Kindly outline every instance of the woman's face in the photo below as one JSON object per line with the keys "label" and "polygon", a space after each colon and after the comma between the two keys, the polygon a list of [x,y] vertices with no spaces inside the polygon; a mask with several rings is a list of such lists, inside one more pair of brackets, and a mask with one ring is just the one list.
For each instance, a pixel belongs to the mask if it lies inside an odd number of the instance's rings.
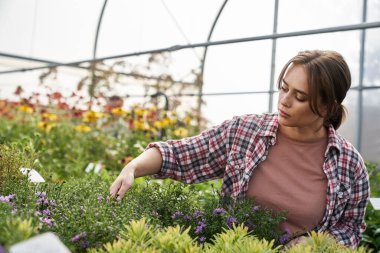
{"label": "woman's face", "polygon": [[310,98],[308,92],[309,92],[308,85],[307,74],[303,66],[299,65],[291,65],[284,76],[281,84],[278,103],[279,121],[280,126],[293,127],[301,129],[319,129],[323,123],[323,118],[312,112],[308,102]]}

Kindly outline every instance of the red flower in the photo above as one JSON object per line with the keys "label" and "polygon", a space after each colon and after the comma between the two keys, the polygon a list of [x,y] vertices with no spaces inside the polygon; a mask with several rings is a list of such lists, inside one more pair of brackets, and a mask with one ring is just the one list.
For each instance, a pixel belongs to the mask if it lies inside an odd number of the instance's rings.
{"label": "red flower", "polygon": [[67,103],[63,102],[59,102],[57,106],[59,107],[57,108],[64,110],[68,110],[69,109],[69,105]]}
{"label": "red flower", "polygon": [[51,98],[56,99],[60,99],[64,96],[59,92],[55,92],[51,94]]}
{"label": "red flower", "polygon": [[17,87],[14,93],[15,95],[19,95],[24,91],[21,86],[17,86]]}

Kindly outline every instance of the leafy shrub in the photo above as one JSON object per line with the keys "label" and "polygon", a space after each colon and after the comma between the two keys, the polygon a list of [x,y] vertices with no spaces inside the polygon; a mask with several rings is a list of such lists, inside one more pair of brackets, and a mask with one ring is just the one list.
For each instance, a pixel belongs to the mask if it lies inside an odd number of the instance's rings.
{"label": "leafy shrub", "polygon": [[348,248],[340,244],[327,233],[317,233],[313,231],[303,242],[296,245],[290,248],[287,248],[282,252],[287,253],[336,253],[340,252],[345,253],[352,253],[356,252],[361,253],[368,252],[365,247],[361,247],[354,249]]}
{"label": "leafy shrub", "polygon": [[30,168],[33,163],[33,159],[29,153],[28,155],[28,151],[31,151],[28,146],[23,148],[17,147],[17,144],[4,145],[6,144],[0,144],[0,188],[2,192],[5,187],[7,183],[16,180],[23,178],[23,177],[20,171],[20,167],[25,167]]}
{"label": "leafy shrub", "polygon": [[[25,218],[30,217],[34,226],[38,226],[38,233],[49,231],[54,231],[69,248],[78,252],[83,251],[90,247],[96,248],[105,243],[113,241],[120,233],[123,228],[121,224],[126,224],[132,220],[137,220],[146,217],[152,225],[163,228],[178,224],[182,226],[188,226],[192,224],[173,219],[174,215],[180,211],[187,214],[204,214],[204,216],[194,217],[192,223],[197,224],[204,220],[209,226],[202,235],[208,236],[209,242],[214,234],[229,226],[225,219],[215,219],[213,212],[220,196],[215,195],[212,202],[200,202],[202,196],[196,192],[194,186],[187,186],[181,183],[170,181],[154,181],[139,179],[140,183],[135,184],[128,192],[122,202],[109,198],[108,188],[112,180],[105,174],[101,176],[92,174],[81,178],[73,178],[63,183],[47,183],[36,185],[14,180],[8,190],[15,194],[12,203],[13,209],[5,209],[0,214],[0,219],[8,220],[9,216]],[[258,211],[250,216],[259,215],[256,219],[262,221],[269,221],[273,223],[263,223],[257,222],[255,233],[259,234],[262,229],[261,237],[267,235],[277,239],[276,234],[271,234],[267,231],[275,231],[279,220],[273,219],[272,214]],[[244,213],[248,210],[248,205],[241,203],[235,208],[231,208],[228,212],[237,217],[242,224],[246,224],[247,218]],[[194,225],[188,229],[188,234],[193,240],[202,234],[196,233],[198,227]]]}
{"label": "leafy shrub", "polygon": [[365,248],[361,247],[357,249],[349,249],[337,243],[336,241],[326,234],[314,232],[302,243],[290,248],[285,248],[278,246],[274,247],[274,241],[260,240],[254,236],[249,236],[248,228],[241,225],[235,226],[231,229],[225,229],[220,233],[215,235],[210,243],[206,243],[202,245],[199,244],[189,236],[189,229],[184,229],[178,226],[164,228],[155,227],[147,222],[144,218],[138,221],[133,221],[123,227],[124,228],[119,239],[115,240],[111,243],[104,244],[101,248],[88,250],[91,253],[110,253],[133,252],[195,252],[217,253],[222,252],[239,252],[243,253],[247,252],[258,253],[276,253],[280,252],[289,253],[356,253],[362,253],[367,252]]}
{"label": "leafy shrub", "polygon": [[[363,235],[362,242],[361,240],[361,245],[363,245],[370,249],[372,249],[376,251],[380,251],[380,210],[374,210],[370,203],[366,211],[366,216],[365,221],[366,219],[367,228]],[[368,170],[369,174],[371,190],[371,197],[380,197],[380,173],[379,169],[376,164],[372,163],[365,163]]]}

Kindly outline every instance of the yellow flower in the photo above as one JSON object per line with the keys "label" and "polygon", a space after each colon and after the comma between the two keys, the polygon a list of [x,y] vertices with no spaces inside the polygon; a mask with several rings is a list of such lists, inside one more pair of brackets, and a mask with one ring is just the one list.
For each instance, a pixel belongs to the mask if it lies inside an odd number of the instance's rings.
{"label": "yellow flower", "polygon": [[78,124],[75,128],[74,127],[75,131],[79,132],[83,132],[86,133],[91,131],[91,128],[85,125],[81,124],[79,126]]}
{"label": "yellow flower", "polygon": [[111,112],[112,114],[121,116],[124,115],[128,114],[128,111],[123,110],[121,107],[118,107],[111,110]]}
{"label": "yellow flower", "polygon": [[163,128],[163,123],[162,125],[161,121],[156,121],[153,123],[154,127],[159,129]]}
{"label": "yellow flower", "polygon": [[86,112],[83,116],[84,123],[85,122],[93,122],[93,123],[97,121],[97,119],[105,117],[103,113],[101,113],[93,111],[90,111]]}
{"label": "yellow flower", "polygon": [[186,128],[180,127],[181,128],[177,128],[174,132],[175,135],[179,137],[187,137],[188,135],[188,130]]}
{"label": "yellow flower", "polygon": [[54,121],[58,119],[58,116],[56,114],[48,113],[43,113],[42,116],[43,119],[46,119],[50,121]]}
{"label": "yellow flower", "polygon": [[51,123],[45,122],[39,122],[38,124],[38,128],[39,128],[44,131],[48,133],[51,129],[55,127],[56,125]]}
{"label": "yellow flower", "polygon": [[144,109],[140,108],[136,108],[134,111],[135,115],[139,117],[145,116],[149,113]]}
{"label": "yellow flower", "polygon": [[141,120],[134,120],[133,123],[135,129],[138,130],[148,130],[149,128],[149,126],[145,121]]}
{"label": "yellow flower", "polygon": [[160,120],[160,121],[162,125],[162,128],[168,128],[171,123],[172,122],[170,118],[166,117]]}
{"label": "yellow flower", "polygon": [[170,124],[176,124],[177,122],[177,118],[169,118]]}
{"label": "yellow flower", "polygon": [[33,108],[30,107],[26,105],[21,105],[23,106],[19,106],[18,109],[20,112],[27,113],[31,113],[33,112]]}
{"label": "yellow flower", "polygon": [[189,125],[192,121],[192,117],[188,115],[183,119],[183,122],[187,125]]}

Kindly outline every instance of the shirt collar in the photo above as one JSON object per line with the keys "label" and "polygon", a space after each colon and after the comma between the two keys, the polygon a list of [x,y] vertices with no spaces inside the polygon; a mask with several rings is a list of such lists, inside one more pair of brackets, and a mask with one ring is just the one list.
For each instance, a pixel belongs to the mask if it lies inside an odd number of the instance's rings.
{"label": "shirt collar", "polygon": [[327,157],[327,155],[330,151],[333,147],[334,148],[339,152],[341,151],[342,147],[342,143],[340,138],[339,137],[339,136],[334,128],[331,124],[329,124],[328,129],[328,144],[325,153],[325,157]]}
{"label": "shirt collar", "polygon": [[[260,121],[261,126],[258,133],[259,136],[270,137],[271,139],[271,144],[274,145],[276,141],[276,137],[278,128],[279,126],[278,117],[278,113],[274,113],[270,114],[269,113],[267,114],[263,114],[263,118],[261,123]],[[337,133],[331,123],[328,127],[328,144],[325,153],[325,158],[332,148],[334,148],[339,152],[340,152],[342,148],[342,144],[338,134]]]}
{"label": "shirt collar", "polygon": [[276,136],[279,124],[278,121],[278,114],[276,113],[272,113],[274,114],[263,114],[263,117],[262,122],[260,122],[261,125],[258,134],[259,136],[270,137],[271,139],[271,143],[273,146],[276,140]]}

